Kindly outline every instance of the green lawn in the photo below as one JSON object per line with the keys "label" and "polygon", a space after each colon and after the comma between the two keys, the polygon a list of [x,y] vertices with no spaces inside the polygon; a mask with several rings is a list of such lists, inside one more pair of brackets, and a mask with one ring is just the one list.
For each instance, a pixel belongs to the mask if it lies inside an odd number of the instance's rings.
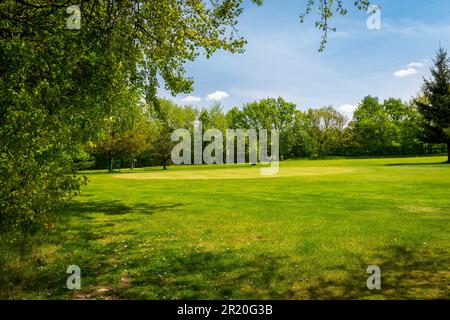
{"label": "green lawn", "polygon": [[[313,299],[344,298],[383,299],[412,298],[450,298],[450,168],[443,157],[422,157],[418,158],[350,160],[284,161],[278,178],[260,178],[258,167],[234,166],[171,167],[166,173],[156,169],[143,169],[112,174],[101,172],[87,173],[90,182],[77,200],[59,213],[60,219],[55,230],[42,239],[30,260],[11,262],[4,274],[0,297],[6,298],[191,299]],[[66,267],[72,264],[79,265],[82,273],[82,290],[66,290]],[[371,291],[366,288],[366,267],[379,264],[382,274],[382,290]]]}

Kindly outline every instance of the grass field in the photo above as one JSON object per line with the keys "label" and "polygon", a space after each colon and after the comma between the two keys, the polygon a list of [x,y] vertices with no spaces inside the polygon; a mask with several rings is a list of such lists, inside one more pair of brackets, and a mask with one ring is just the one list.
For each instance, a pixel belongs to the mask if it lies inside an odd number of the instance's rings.
{"label": "grass field", "polygon": [[[182,298],[267,299],[318,299],[341,298],[384,299],[413,298],[450,298],[450,168],[443,157],[352,160],[288,161],[282,163],[279,177],[260,177],[258,167],[232,166],[171,167],[166,171],[155,169],[124,170],[120,173],[87,172],[90,182],[77,200],[59,213],[60,220],[56,228],[38,245],[30,260],[11,262],[5,272],[0,297],[17,298],[177,299]],[[66,267],[73,264],[79,265],[82,275],[82,290],[66,290]],[[380,265],[382,278],[382,290],[367,290],[368,265]]]}

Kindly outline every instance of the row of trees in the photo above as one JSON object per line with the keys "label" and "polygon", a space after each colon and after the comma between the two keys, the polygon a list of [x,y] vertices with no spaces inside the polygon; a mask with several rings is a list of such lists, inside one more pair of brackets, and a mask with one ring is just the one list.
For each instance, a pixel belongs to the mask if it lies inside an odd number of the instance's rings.
{"label": "row of trees", "polygon": [[137,107],[128,108],[116,117],[111,118],[102,137],[96,141],[90,142],[86,150],[94,157],[99,168],[108,166],[111,170],[113,159],[122,159],[126,165],[133,167],[136,161],[140,166],[153,165],[161,165],[165,167],[170,163],[171,151],[175,143],[171,141],[171,132],[178,128],[188,129],[193,137],[194,121],[201,120],[203,132],[213,128],[221,130],[225,136],[226,128],[259,129],[276,128],[280,133],[280,153],[281,159],[297,158],[301,157],[318,158],[328,156],[375,156],[425,154],[445,151],[446,145],[428,143],[423,125],[424,120],[415,101],[405,103],[398,99],[391,98],[381,102],[377,97],[366,96],[359,104],[351,119],[340,113],[331,106],[303,111],[297,109],[295,105],[282,98],[269,98],[246,104],[241,108],[234,107],[225,113],[219,103],[209,108],[198,109],[192,106],[182,106],[165,99],[159,100],[157,109],[152,105],[143,104]]}
{"label": "row of trees", "polygon": [[330,106],[302,111],[293,104],[282,98],[269,98],[245,104],[242,108],[234,107],[225,113],[219,103],[209,108],[198,109],[192,106],[180,106],[167,99],[158,99],[146,104],[137,100],[129,100],[107,119],[99,137],[89,142],[85,150],[88,154],[83,156],[84,162],[93,155],[97,168],[108,166],[111,171],[113,159],[120,159],[132,167],[137,163],[142,166],[153,165],[161,165],[165,168],[170,162],[172,149],[175,143],[171,139],[171,133],[178,128],[188,129],[193,137],[193,127],[196,120],[202,121],[203,132],[209,129],[218,129],[225,135],[226,129],[279,129],[280,149],[281,159],[297,158],[301,157],[318,158],[328,156],[379,156],[427,154],[449,152],[450,159],[450,76],[449,59],[446,51],[441,47],[437,53],[431,73],[432,77],[424,82],[422,95],[408,102],[393,98],[382,101],[375,97],[366,96],[359,104],[350,119]]}

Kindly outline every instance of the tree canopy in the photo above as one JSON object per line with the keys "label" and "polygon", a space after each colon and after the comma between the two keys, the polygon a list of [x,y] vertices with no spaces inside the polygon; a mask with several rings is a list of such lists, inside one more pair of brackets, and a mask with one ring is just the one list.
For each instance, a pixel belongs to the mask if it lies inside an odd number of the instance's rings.
{"label": "tree canopy", "polygon": [[[164,82],[165,88],[174,94],[191,91],[193,80],[185,75],[184,63],[202,54],[209,56],[219,49],[235,52],[242,52],[245,40],[236,33],[237,18],[242,12],[241,1],[160,0],[132,1],[66,1],[51,0],[21,1],[8,0],[0,2],[0,136],[2,143],[0,147],[0,176],[1,230],[30,229],[32,225],[40,224],[54,207],[66,203],[79,189],[82,179],[66,174],[71,172],[74,158],[79,152],[81,145],[88,141],[97,139],[111,124],[110,118],[125,105],[131,106],[129,97],[144,97],[149,101],[157,102],[156,96],[160,80]],[[66,23],[68,18],[67,8],[72,5],[79,5],[81,24],[80,28],[68,29]]]}

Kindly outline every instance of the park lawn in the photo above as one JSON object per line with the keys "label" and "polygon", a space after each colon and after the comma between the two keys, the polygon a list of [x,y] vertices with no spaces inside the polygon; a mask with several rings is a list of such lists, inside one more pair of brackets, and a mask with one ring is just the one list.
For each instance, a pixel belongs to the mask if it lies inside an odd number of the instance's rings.
{"label": "park lawn", "polygon": [[[17,260],[9,264],[0,291],[1,298],[75,299],[331,299],[383,299],[450,298],[450,167],[442,156],[412,158],[284,161],[278,177],[260,177],[259,168],[246,165],[171,167],[166,172],[156,169],[123,170],[119,173],[87,172],[90,182],[76,200],[58,213],[59,219],[56,228],[38,241],[31,258],[26,261]],[[81,267],[81,290],[66,290],[66,268],[73,264]],[[368,265],[378,265],[381,269],[382,290],[367,290]]]}

